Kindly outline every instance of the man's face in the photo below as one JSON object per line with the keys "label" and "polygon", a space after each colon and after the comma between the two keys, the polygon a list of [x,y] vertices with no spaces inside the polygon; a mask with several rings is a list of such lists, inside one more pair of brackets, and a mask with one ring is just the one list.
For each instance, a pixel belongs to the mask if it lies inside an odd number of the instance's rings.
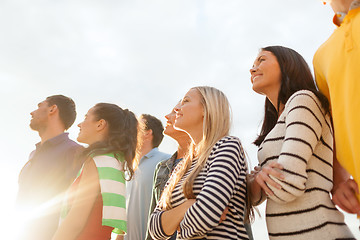
{"label": "man's face", "polygon": [[38,131],[44,128],[46,128],[48,120],[48,114],[51,110],[50,107],[46,101],[43,101],[38,104],[38,108],[32,112],[30,113],[32,117],[30,123],[30,128],[36,131]]}

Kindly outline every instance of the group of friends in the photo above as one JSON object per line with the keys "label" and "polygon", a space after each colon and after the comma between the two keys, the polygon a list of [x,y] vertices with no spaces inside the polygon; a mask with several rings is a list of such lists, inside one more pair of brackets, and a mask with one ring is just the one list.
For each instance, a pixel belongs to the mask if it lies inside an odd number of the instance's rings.
{"label": "group of friends", "polygon": [[[255,92],[265,96],[264,118],[261,130],[254,143],[258,148],[258,166],[250,170],[240,140],[229,133],[232,119],[230,105],[224,93],[215,87],[203,86],[191,88],[165,117],[167,121],[164,129],[160,120],[150,114],[143,114],[137,118],[133,112],[110,103],[98,103],[87,112],[84,121],[80,123],[77,141],[88,146],[84,147],[69,139],[66,130],[74,123],[76,116],[75,104],[71,98],[61,95],[48,96],[31,115],[30,127],[39,133],[41,140],[20,173],[17,206],[25,222],[20,239],[34,240],[102,240],[111,239],[112,232],[117,234],[117,240],[172,239],[252,239],[251,222],[254,217],[254,208],[266,200],[266,220],[269,239],[355,239],[344,220],[344,216],[335,205],[348,213],[360,215],[359,193],[360,169],[360,115],[357,111],[360,107],[360,81],[360,0],[334,0],[329,2],[335,13],[334,22],[338,27],[327,41],[318,49],[313,60],[315,80],[304,58],[293,49],[281,46],[269,46],[261,49],[250,70],[252,87]],[[178,144],[177,151],[172,155],[160,152],[158,148],[164,135],[171,136]]]}

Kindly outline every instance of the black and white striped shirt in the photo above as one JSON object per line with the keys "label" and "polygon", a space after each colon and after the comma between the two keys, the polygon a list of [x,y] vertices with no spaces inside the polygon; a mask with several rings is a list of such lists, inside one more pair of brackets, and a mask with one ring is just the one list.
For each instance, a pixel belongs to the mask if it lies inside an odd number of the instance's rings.
{"label": "black and white striped shirt", "polygon": [[[249,239],[244,226],[244,214],[246,194],[246,178],[247,166],[245,162],[245,156],[239,139],[231,136],[227,136],[218,141],[214,146],[209,157],[201,171],[194,181],[193,190],[196,197],[196,201],[187,211],[180,225],[180,230],[176,239]],[[150,218],[149,223],[149,231],[154,239],[165,239],[170,238],[163,231],[161,225],[161,209],[157,206]],[[182,186],[185,179],[194,168],[197,163],[195,158],[190,168],[185,174],[173,190],[171,201],[172,207],[176,207],[183,203],[187,200],[184,195]],[[220,218],[226,207],[230,208],[225,220],[220,223]]]}
{"label": "black and white striped shirt", "polygon": [[258,153],[259,162],[262,167],[272,161],[276,161],[284,166],[282,172],[285,178],[281,180],[271,176],[283,189],[279,189],[269,186],[275,195],[268,198],[266,210],[266,220],[270,239],[338,239],[353,239],[351,232],[345,224],[343,214],[337,210],[330,198],[330,192],[333,186],[333,134],[329,114],[325,115],[320,103],[315,94],[309,91],[303,90],[295,93],[291,96],[285,105],[284,111],[279,118],[277,123],[261,144]]}

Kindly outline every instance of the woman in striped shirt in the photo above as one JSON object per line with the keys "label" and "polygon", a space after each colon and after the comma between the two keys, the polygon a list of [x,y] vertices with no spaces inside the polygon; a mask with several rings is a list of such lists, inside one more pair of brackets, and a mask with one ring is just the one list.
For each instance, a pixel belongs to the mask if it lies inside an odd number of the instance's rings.
{"label": "woman in striped shirt", "polygon": [[154,239],[167,239],[177,230],[177,239],[249,239],[244,226],[244,214],[246,194],[246,174],[247,170],[244,153],[239,139],[228,135],[230,127],[230,107],[226,97],[220,90],[210,87],[194,87],[188,91],[182,100],[180,107],[176,109],[175,127],[188,133],[192,141],[188,155],[176,168],[169,180],[159,203],[150,217],[149,224],[149,231]]}
{"label": "woman in striped shirt", "polygon": [[262,48],[251,69],[251,81],[255,92],[266,96],[265,107],[265,115],[261,132],[254,143],[259,147],[258,158],[260,166],[255,168],[249,179],[249,183],[252,201],[255,205],[261,203],[267,196],[266,219],[270,239],[355,239],[344,222],[344,216],[337,209],[331,201],[330,194],[333,184],[332,174],[333,154],[333,134],[328,101],[316,88],[309,68],[304,59],[298,53],[291,49],[279,46]]}
{"label": "woman in striped shirt", "polygon": [[78,125],[80,130],[77,140],[90,146],[82,153],[87,159],[84,164],[80,174],[69,189],[68,194],[64,207],[61,221],[59,227],[52,240],[110,240],[112,231],[118,234],[124,234],[126,230],[125,185],[124,170],[129,173],[130,179],[133,174],[133,163],[137,142],[137,120],[134,114],[127,109],[123,110],[115,104],[99,103],[89,110],[85,117],[84,121]]}

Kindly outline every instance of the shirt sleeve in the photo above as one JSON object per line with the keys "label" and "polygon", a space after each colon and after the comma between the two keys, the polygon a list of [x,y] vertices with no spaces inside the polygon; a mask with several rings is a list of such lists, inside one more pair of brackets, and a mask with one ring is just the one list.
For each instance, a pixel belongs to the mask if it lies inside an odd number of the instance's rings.
{"label": "shirt sleeve", "polygon": [[320,66],[319,60],[320,56],[318,56],[318,53],[316,53],[313,61],[314,69],[315,81],[318,88],[322,94],[324,94],[330,101],[330,95],[328,85],[325,77]]}
{"label": "shirt sleeve", "polygon": [[[154,210],[155,210],[156,204],[157,200],[156,202],[155,190],[155,186],[157,177],[161,162],[157,164],[154,174],[153,184],[152,191],[151,201],[149,211],[149,219]],[[146,240],[150,240],[152,239],[149,232],[149,229],[147,229],[146,238]]]}
{"label": "shirt sleeve", "polygon": [[[161,223],[161,215],[162,215],[164,211],[159,207],[160,201],[159,201],[154,210],[150,215],[148,222],[148,235],[149,235],[154,239],[168,239],[173,235],[166,235],[166,234],[163,229]],[[165,185],[164,189],[165,189],[175,175],[176,172],[181,168],[182,164],[183,163],[179,163],[174,170],[169,179]]]}
{"label": "shirt sleeve", "polygon": [[220,218],[229,203],[230,199],[234,196],[234,192],[236,184],[240,184],[239,179],[243,182],[246,181],[246,166],[243,151],[240,142],[237,138],[230,138],[223,142],[209,157],[206,164],[207,170],[207,174],[202,188],[196,199],[196,202],[186,211],[184,218],[180,224],[180,230],[178,233],[182,239],[186,239],[204,235],[215,227],[219,225]]}
{"label": "shirt sleeve", "polygon": [[267,186],[273,191],[274,195],[269,197],[273,200],[279,203],[286,203],[294,200],[305,192],[305,187],[308,176],[306,172],[308,161],[311,157],[317,144],[321,141],[322,126],[324,123],[324,116],[321,107],[316,100],[316,96],[312,93],[308,91],[303,91],[298,93],[288,100],[289,104],[285,108],[286,114],[285,121],[286,127],[284,140],[278,160],[278,163],[282,164],[283,166],[282,174],[284,175],[284,179],[282,180],[270,175],[272,179],[281,185],[281,189],[278,189],[269,185]]}

